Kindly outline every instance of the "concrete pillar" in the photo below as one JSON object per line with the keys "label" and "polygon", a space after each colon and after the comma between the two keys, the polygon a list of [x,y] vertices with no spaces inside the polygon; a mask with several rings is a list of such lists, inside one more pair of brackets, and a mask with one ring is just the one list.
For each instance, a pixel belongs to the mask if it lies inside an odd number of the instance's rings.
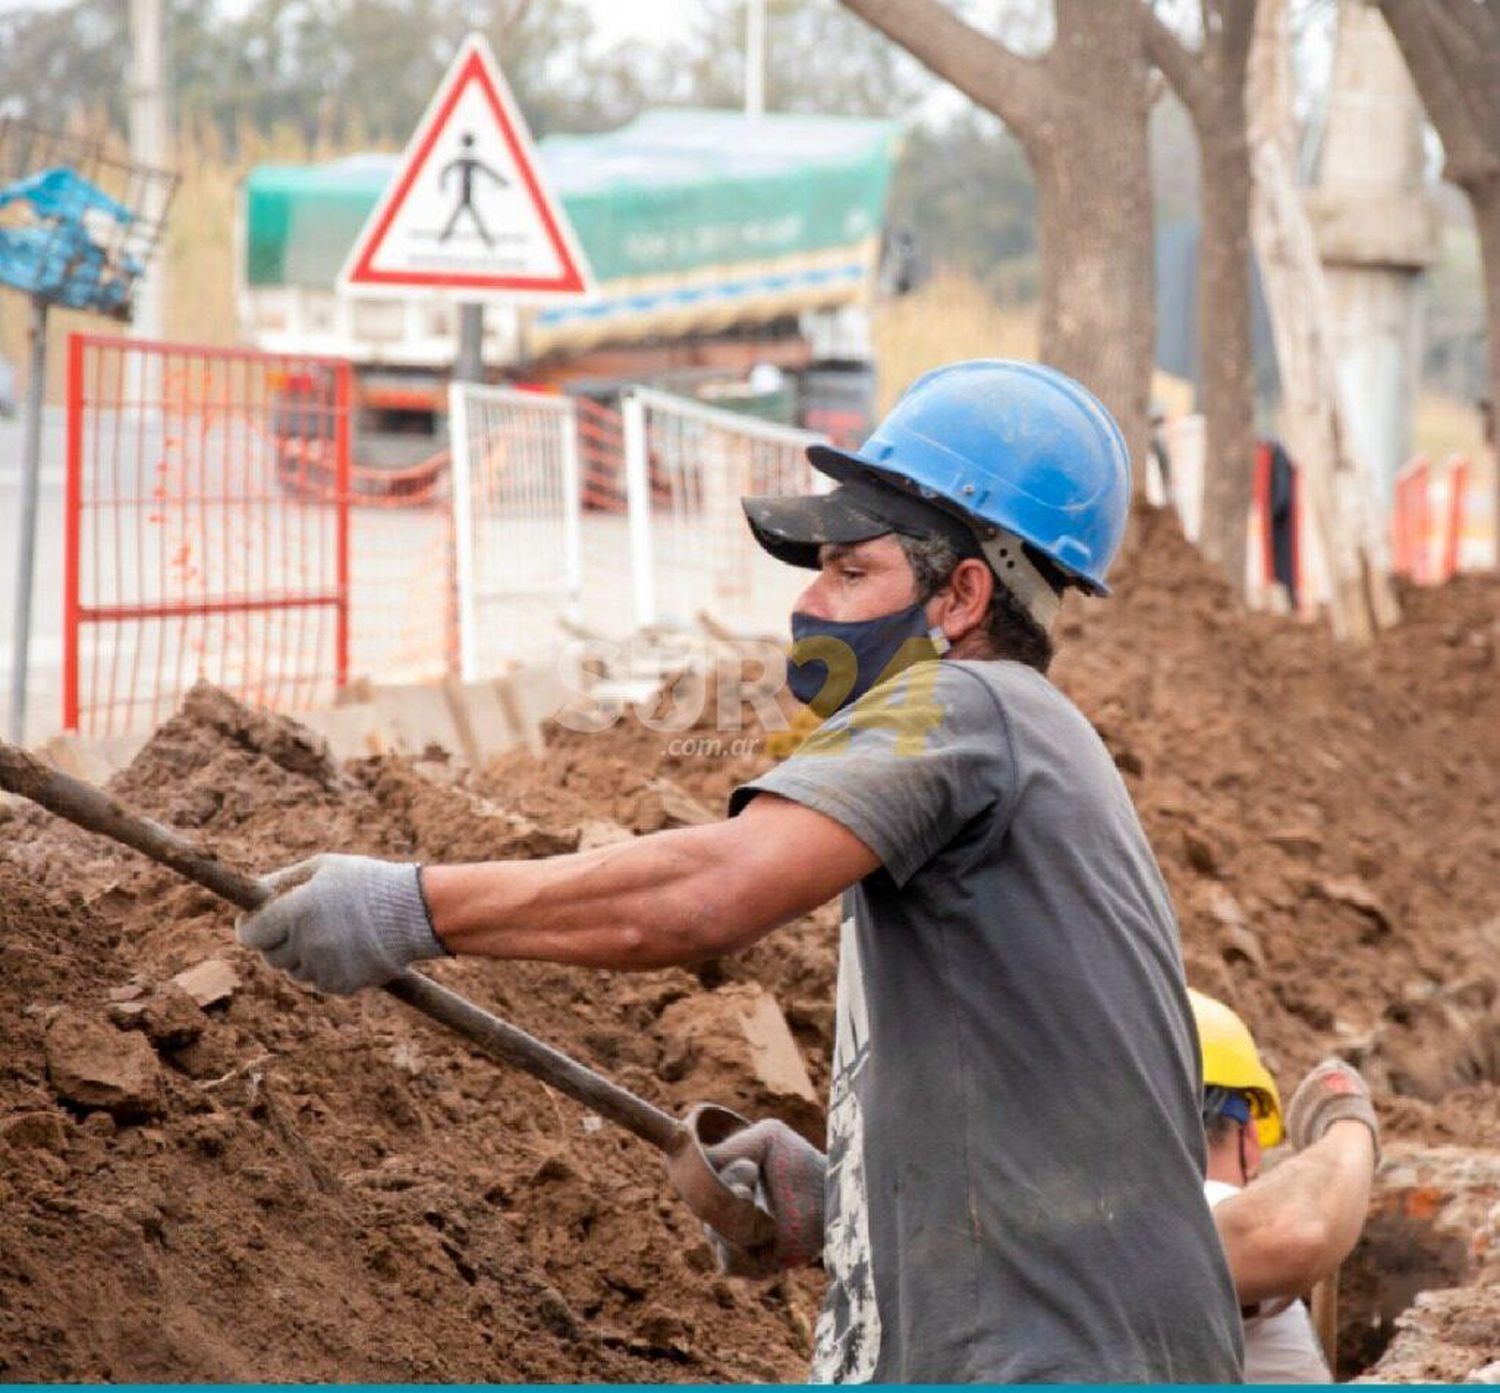
{"label": "concrete pillar", "polygon": [[1318,177],[1306,200],[1324,268],[1334,322],[1334,348],[1354,452],[1377,482],[1388,505],[1395,474],[1410,456],[1413,418],[1422,351],[1422,272],[1434,258],[1437,241],[1437,214],[1424,182],[1423,109],[1397,45],[1376,6],[1363,0],[1340,0],[1338,33]]}
{"label": "concrete pillar", "polygon": [[[162,0],[130,0],[129,140],[131,159],[136,164],[155,170],[167,168],[169,143],[166,89],[166,39]],[[165,268],[165,238],[161,240],[145,274],[134,289],[132,323],[137,336],[148,339],[162,339]],[[144,184],[146,200],[162,196],[153,180]],[[140,208],[144,215],[157,220],[164,210],[157,205]]]}

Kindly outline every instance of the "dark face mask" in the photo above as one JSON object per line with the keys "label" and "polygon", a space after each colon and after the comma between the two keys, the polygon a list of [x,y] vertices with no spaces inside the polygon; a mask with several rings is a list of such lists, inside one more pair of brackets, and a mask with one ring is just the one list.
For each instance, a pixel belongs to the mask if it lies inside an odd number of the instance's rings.
{"label": "dark face mask", "polygon": [[795,697],[825,719],[866,693],[874,686],[917,662],[938,658],[947,646],[945,639],[932,637],[921,602],[887,615],[857,622],[836,622],[796,611],[791,615],[792,644],[788,659],[788,686]]}

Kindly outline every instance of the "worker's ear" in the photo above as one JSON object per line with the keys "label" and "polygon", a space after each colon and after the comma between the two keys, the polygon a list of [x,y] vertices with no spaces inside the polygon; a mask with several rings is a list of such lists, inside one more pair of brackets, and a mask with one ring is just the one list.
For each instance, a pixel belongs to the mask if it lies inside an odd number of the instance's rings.
{"label": "worker's ear", "polygon": [[955,644],[986,623],[994,593],[995,577],[988,564],[980,559],[971,557],[960,561],[951,574],[945,586],[927,604],[927,617],[930,625],[940,628],[951,644]]}
{"label": "worker's ear", "polygon": [[1241,1145],[1246,1184],[1255,1179],[1260,1173],[1263,1155],[1256,1121],[1241,1124]]}

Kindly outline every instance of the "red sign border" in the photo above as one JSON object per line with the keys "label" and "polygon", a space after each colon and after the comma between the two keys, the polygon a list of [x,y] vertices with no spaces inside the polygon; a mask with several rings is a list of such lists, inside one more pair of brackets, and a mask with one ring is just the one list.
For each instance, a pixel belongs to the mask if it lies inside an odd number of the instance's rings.
{"label": "red sign border", "polygon": [[[588,289],[576,261],[560,231],[549,199],[538,182],[531,160],[526,157],[492,79],[481,48],[473,47],[411,158],[407,159],[396,189],[388,199],[378,221],[347,278],[347,284],[547,292],[586,294]],[[528,194],[541,217],[549,242],[564,268],[560,276],[548,279],[439,272],[380,272],[371,264],[440,135],[444,132],[460,96],[471,81],[478,81],[496,118],[510,154],[525,183]]]}

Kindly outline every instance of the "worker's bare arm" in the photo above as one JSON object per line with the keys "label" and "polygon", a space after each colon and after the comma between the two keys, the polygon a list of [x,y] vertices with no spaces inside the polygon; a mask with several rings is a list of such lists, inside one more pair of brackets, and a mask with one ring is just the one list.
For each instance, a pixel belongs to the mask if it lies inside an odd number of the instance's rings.
{"label": "worker's bare arm", "polygon": [[1356,1243],[1367,1212],[1375,1161],[1375,1143],[1370,1129],[1358,1121],[1333,1122],[1321,1139],[1279,1165],[1244,1190],[1215,1206],[1214,1216],[1241,1303],[1248,1306],[1275,1297],[1303,1296],[1322,1277],[1335,1270]]}
{"label": "worker's bare arm", "polygon": [[736,819],[661,833],[576,854],[529,862],[501,862],[425,868],[423,886],[437,935],[452,952],[501,958],[538,959],[612,969],[647,969],[702,960],[744,948],[772,929],[820,905],[878,867],[878,859],[866,845],[834,820],[781,797],[762,793]]}

